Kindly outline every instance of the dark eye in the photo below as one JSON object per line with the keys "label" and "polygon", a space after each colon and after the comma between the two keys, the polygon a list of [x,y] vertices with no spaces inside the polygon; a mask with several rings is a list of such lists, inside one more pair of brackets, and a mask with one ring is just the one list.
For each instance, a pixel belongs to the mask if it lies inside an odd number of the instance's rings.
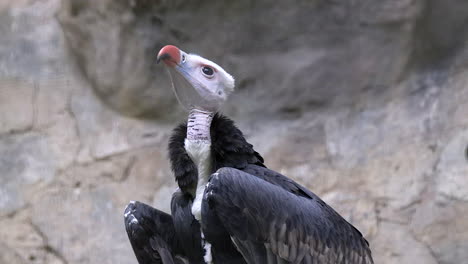
{"label": "dark eye", "polygon": [[209,77],[213,76],[214,72],[214,71],[211,67],[205,66],[202,67],[202,72],[205,76]]}
{"label": "dark eye", "polygon": [[182,63],[185,63],[186,59],[186,56],[184,55],[182,55]]}

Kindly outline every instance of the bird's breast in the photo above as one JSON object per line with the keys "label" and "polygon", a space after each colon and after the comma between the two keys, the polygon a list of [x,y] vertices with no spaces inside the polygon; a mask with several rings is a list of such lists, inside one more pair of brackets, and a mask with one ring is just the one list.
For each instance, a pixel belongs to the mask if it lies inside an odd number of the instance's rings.
{"label": "bird's breast", "polygon": [[[201,223],[201,211],[203,196],[204,191],[208,182],[209,176],[210,178],[212,168],[211,149],[211,142],[204,140],[193,140],[185,139],[185,148],[189,156],[197,167],[198,173],[198,179],[197,184],[196,195],[194,201],[193,201],[191,210],[194,217]],[[211,245],[206,240],[204,245],[205,251],[204,259],[206,263],[213,264],[212,260],[211,251]],[[201,231],[202,237],[204,237],[202,229]]]}
{"label": "bird's breast", "polygon": [[211,150],[211,142],[202,140],[194,140],[196,141],[185,139],[185,148],[189,156],[195,164],[197,168],[198,172],[198,178],[195,198],[193,202],[192,209],[192,213],[197,220],[201,222],[201,207],[203,195],[206,185],[211,174],[212,167]]}

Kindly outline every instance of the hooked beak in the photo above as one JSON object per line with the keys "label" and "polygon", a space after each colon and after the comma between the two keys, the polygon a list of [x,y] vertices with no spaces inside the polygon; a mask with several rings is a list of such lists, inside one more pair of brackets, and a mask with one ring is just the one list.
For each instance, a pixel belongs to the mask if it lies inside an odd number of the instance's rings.
{"label": "hooked beak", "polygon": [[171,45],[165,45],[159,52],[157,56],[157,62],[158,64],[161,60],[162,61],[169,67],[174,67],[180,63],[181,58],[181,54],[180,49],[175,46]]}

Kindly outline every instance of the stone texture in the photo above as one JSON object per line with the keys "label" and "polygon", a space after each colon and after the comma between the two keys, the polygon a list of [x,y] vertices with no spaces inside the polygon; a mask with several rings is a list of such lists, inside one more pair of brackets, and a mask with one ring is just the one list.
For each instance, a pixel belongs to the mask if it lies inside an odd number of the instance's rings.
{"label": "stone texture", "polygon": [[152,116],[167,117],[166,111],[175,112],[175,100],[170,89],[166,89],[169,85],[168,79],[161,67],[155,67],[156,48],[161,46],[167,41],[165,32],[155,25],[159,23],[158,17],[153,15],[150,9],[145,9],[135,5],[138,1],[94,1],[83,1],[64,1],[58,16],[71,52],[79,62],[77,66],[90,82],[96,92],[110,107],[127,115],[136,116]]}
{"label": "stone texture", "polygon": [[[118,194],[106,187],[96,186],[93,190],[75,191],[70,188],[63,188],[46,192],[43,197],[39,198],[33,212],[33,222],[49,239],[50,246],[62,254],[64,259],[72,263],[128,263],[132,261],[131,250],[125,243],[111,243],[111,241],[125,241],[126,232],[122,226],[122,217],[121,208],[112,201],[112,197]],[[69,223],[66,225],[60,224],[64,222]],[[72,206],[73,210],[69,209]]]}
{"label": "stone texture", "polygon": [[35,87],[34,83],[16,80],[3,80],[0,87],[0,133],[27,130],[33,126],[34,116]]}
{"label": "stone texture", "polygon": [[410,226],[413,231],[415,237],[424,245],[428,248],[439,263],[462,263],[467,259],[468,255],[466,249],[468,245],[468,235],[467,231],[468,225],[467,207],[466,202],[454,200],[449,198],[437,198],[439,199],[425,201],[417,208]]}
{"label": "stone texture", "polygon": [[0,245],[0,252],[2,252],[2,255],[0,255],[0,261],[3,263],[15,263],[20,264],[25,263],[20,256],[17,255],[16,252],[6,246],[2,243]]}
{"label": "stone texture", "polygon": [[458,133],[454,135],[445,147],[441,154],[440,160],[437,166],[438,176],[438,191],[440,195],[450,197],[456,200],[468,201],[468,186],[466,180],[468,174],[467,157],[462,154],[466,151],[468,139],[468,129],[457,131]]}
{"label": "stone texture", "polygon": [[[435,264],[440,263],[433,254],[430,249],[413,237],[410,230],[403,226],[396,223],[386,222],[382,222],[379,229],[379,233],[375,240],[375,245],[376,251],[380,252],[380,254],[374,257],[374,262],[379,263],[383,260],[387,263],[420,263]],[[457,262],[449,262],[453,264]]]}
{"label": "stone texture", "polygon": [[64,53],[62,35],[58,28],[58,22],[52,18],[60,4],[61,0],[49,0],[45,1],[29,0],[22,0],[18,1],[3,1],[0,5],[0,30],[2,34],[0,53],[0,76],[9,77],[17,77],[28,80],[36,80],[40,78],[52,78],[63,73],[64,68],[63,65]]}
{"label": "stone texture", "polygon": [[54,176],[56,168],[54,165],[54,161],[49,153],[49,146],[46,138],[42,137],[37,133],[29,133],[31,134],[5,136],[0,139],[0,166],[2,169],[2,176],[0,179],[0,215],[9,214],[24,206],[27,202],[23,197],[24,186],[29,185],[36,184],[40,182],[50,182]]}
{"label": "stone texture", "polygon": [[195,4],[184,1],[110,0],[14,0],[0,2],[0,193],[0,263],[76,264],[81,263],[136,263],[123,227],[122,213],[129,200],[140,200],[168,212],[171,195],[176,187],[169,168],[166,148],[171,129],[185,117],[175,102],[163,67],[154,64],[155,53],[162,45],[173,44],[213,59],[236,77],[237,89],[224,111],[236,120],[239,127],[264,157],[268,166],[297,180],[319,195],[365,234],[371,245],[376,263],[463,263],[467,260],[468,236],[468,63],[467,3],[463,0],[393,0],[299,1],[294,4],[269,1],[203,1]]}
{"label": "stone texture", "polygon": [[[1,223],[3,227],[8,225],[9,229],[3,228],[0,232],[3,239],[6,239],[10,245],[15,250],[9,249],[2,250],[2,255],[5,254],[7,258],[17,253],[16,260],[12,259],[1,263],[37,263],[63,264],[67,263],[59,253],[49,246],[47,237],[40,231],[36,225],[29,223],[3,220]],[[17,217],[15,219],[24,218],[25,216]]]}

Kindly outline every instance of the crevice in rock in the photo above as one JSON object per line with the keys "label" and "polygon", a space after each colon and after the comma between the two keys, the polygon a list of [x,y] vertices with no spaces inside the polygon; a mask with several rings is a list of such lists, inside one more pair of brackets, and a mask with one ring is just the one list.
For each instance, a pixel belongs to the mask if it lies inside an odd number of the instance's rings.
{"label": "crevice in rock", "polygon": [[125,182],[129,177],[132,169],[136,162],[136,158],[135,156],[131,156],[129,160],[123,171],[122,176],[118,181],[119,182]]}
{"label": "crevice in rock", "polygon": [[95,162],[105,161],[109,161],[115,158],[131,154],[132,153],[137,152],[144,149],[153,148],[159,146],[159,143],[154,143],[152,144],[147,144],[147,145],[130,148],[120,151],[104,156],[100,157],[93,157],[93,161],[89,162],[81,163],[75,163],[78,165],[86,165]]}
{"label": "crevice in rock", "polygon": [[468,144],[465,149],[465,158],[468,163]]}
{"label": "crevice in rock", "polygon": [[[433,164],[431,168],[429,173],[425,176],[425,185],[419,196],[422,202],[427,201],[434,199],[435,194],[433,193],[435,185],[436,187],[436,183],[438,172],[438,166],[440,162],[441,156],[440,158],[441,153],[437,153],[437,146],[435,146],[433,151],[435,155],[438,155]],[[422,245],[427,249],[429,253],[436,263],[440,263],[436,254],[428,243],[425,242],[416,235],[410,227],[408,227],[408,231],[412,238],[416,241]],[[410,223],[412,223],[415,215],[416,210],[410,214]]]}
{"label": "crevice in rock", "polygon": [[428,251],[431,256],[434,260],[435,262],[439,264],[441,262],[438,259],[437,255],[433,250],[430,245],[425,242],[417,237],[412,230],[408,229],[408,231],[412,238],[417,242],[424,246]]}
{"label": "crevice in rock", "polygon": [[37,102],[40,91],[40,87],[37,82],[34,82],[33,86],[32,105],[32,117],[31,130],[35,128],[37,123],[38,111],[38,104]]}
{"label": "crevice in rock", "polygon": [[[111,181],[119,183],[124,182],[127,180],[136,161],[136,157],[134,156],[130,156],[132,157],[129,157],[127,162],[123,169],[121,170],[122,172],[121,174],[115,173],[105,173],[101,174],[102,176],[111,180]],[[110,160],[109,162],[114,163],[114,160]],[[119,167],[121,166],[116,165]]]}
{"label": "crevice in rock", "polygon": [[468,202],[467,200],[461,199],[458,197],[444,193],[440,193],[439,195],[446,199],[450,201],[457,202],[465,203]]}
{"label": "crevice in rock", "polygon": [[[3,216],[6,218],[14,219],[17,216],[22,212],[23,212],[30,209],[31,208],[31,204],[27,203],[21,207]],[[0,219],[2,218],[1,216]]]}
{"label": "crevice in rock", "polygon": [[[68,96],[66,105],[65,109],[67,113],[68,113],[74,124],[74,128],[78,141],[78,146],[75,154],[74,155],[73,162],[71,163],[76,163],[77,160],[79,155],[83,148],[83,143],[82,136],[80,132],[79,125],[77,118],[74,112],[73,113],[72,104],[73,92],[70,92],[69,96]],[[68,81],[67,80],[67,85],[69,85]]]}
{"label": "crevice in rock", "polygon": [[64,264],[68,264],[68,262],[61,252],[60,252],[49,244],[48,238],[37,225],[30,221],[29,223],[30,225],[33,229],[41,238],[43,242],[43,244],[42,249],[47,252],[51,254],[57,258]]}
{"label": "crevice in rock", "polygon": [[393,219],[391,219],[383,217],[377,217],[378,222],[386,222],[399,225],[406,226],[408,225],[408,222],[400,221]]}
{"label": "crevice in rock", "polygon": [[[399,211],[404,211],[411,208],[412,207],[416,205],[418,205],[422,203],[423,201],[422,197],[412,201],[405,205],[398,208]],[[421,192],[421,194],[425,193],[425,191],[427,187],[427,184],[424,189]]]}

